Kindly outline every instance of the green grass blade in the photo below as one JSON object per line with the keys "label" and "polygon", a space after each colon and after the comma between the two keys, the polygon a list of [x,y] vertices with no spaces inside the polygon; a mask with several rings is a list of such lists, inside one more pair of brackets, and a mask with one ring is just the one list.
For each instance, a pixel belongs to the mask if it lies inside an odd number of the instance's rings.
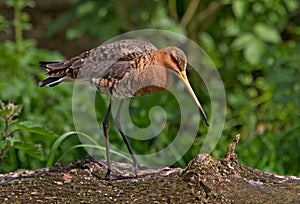
{"label": "green grass blade", "polygon": [[[69,152],[73,150],[73,149],[80,148],[92,148],[99,149],[102,154],[102,155],[106,156],[105,151],[105,147],[99,146],[100,145],[84,144],[78,144],[80,145],[76,145],[67,150],[58,160],[57,162],[61,161],[63,157],[67,156]],[[127,157],[122,154],[116,151],[112,150],[110,152],[129,161],[131,161],[131,158],[129,157]]]}

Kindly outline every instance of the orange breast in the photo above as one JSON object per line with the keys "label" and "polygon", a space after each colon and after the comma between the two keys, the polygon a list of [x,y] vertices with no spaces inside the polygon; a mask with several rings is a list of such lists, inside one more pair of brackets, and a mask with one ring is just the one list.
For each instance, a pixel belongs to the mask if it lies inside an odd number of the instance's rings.
{"label": "orange breast", "polygon": [[158,86],[147,86],[145,87],[144,87],[140,89],[136,92],[135,92],[134,96],[141,96],[147,94],[155,93],[160,92],[165,90],[166,89]]}

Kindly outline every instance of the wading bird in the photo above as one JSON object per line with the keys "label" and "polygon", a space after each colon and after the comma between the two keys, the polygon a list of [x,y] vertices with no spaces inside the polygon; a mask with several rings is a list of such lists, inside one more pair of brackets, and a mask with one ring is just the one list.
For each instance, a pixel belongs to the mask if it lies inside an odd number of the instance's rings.
{"label": "wading bird", "polygon": [[47,78],[43,81],[39,82],[39,87],[47,86],[52,87],[64,82],[75,81],[83,81],[88,82],[102,93],[110,97],[110,101],[103,123],[103,130],[105,139],[107,162],[107,171],[106,178],[112,180],[110,153],[109,148],[108,125],[108,120],[111,113],[112,102],[116,98],[122,98],[115,119],[115,123],[127,147],[133,161],[135,169],[135,175],[137,175],[138,163],[134,155],[131,147],[126,136],[122,130],[119,119],[124,98],[128,98],[163,91],[168,85],[170,81],[168,71],[175,73],[184,84],[186,88],[198,107],[204,119],[206,125],[209,125],[206,115],[202,107],[192,89],[187,78],[186,72],[187,60],[183,50],[173,46],[158,50],[153,44],[143,41],[130,39],[128,40],[122,40],[107,44],[102,45],[63,62],[40,62],[40,66],[45,69]]}

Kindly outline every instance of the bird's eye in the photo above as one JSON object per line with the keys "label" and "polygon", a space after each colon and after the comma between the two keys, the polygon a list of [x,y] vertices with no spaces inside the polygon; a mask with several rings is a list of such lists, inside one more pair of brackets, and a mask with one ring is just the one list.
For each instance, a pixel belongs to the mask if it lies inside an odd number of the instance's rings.
{"label": "bird's eye", "polygon": [[171,58],[174,63],[178,64],[178,59],[176,58],[171,54]]}

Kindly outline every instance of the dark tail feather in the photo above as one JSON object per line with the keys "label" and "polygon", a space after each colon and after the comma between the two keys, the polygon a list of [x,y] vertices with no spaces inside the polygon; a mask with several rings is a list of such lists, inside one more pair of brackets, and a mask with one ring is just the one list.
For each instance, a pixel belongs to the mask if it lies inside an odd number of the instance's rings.
{"label": "dark tail feather", "polygon": [[39,62],[40,67],[44,68],[46,70],[46,74],[47,76],[56,77],[60,77],[66,75],[66,70],[70,65],[69,63],[59,62]]}
{"label": "dark tail feather", "polygon": [[49,68],[48,65],[51,65],[49,66],[60,63],[58,62],[48,62],[40,61],[39,64],[40,67],[47,69]]}
{"label": "dark tail feather", "polygon": [[57,85],[61,83],[66,77],[67,76],[63,76],[59,77],[49,77],[46,79],[40,82],[39,82],[38,86],[39,84],[39,87],[47,86],[52,87]]}
{"label": "dark tail feather", "polygon": [[39,82],[39,87],[47,86],[52,87],[57,85],[64,81],[65,78],[67,78],[66,73],[66,68],[70,65],[60,62],[39,62],[40,67],[44,68],[46,71],[46,75],[49,77],[43,81]]}

